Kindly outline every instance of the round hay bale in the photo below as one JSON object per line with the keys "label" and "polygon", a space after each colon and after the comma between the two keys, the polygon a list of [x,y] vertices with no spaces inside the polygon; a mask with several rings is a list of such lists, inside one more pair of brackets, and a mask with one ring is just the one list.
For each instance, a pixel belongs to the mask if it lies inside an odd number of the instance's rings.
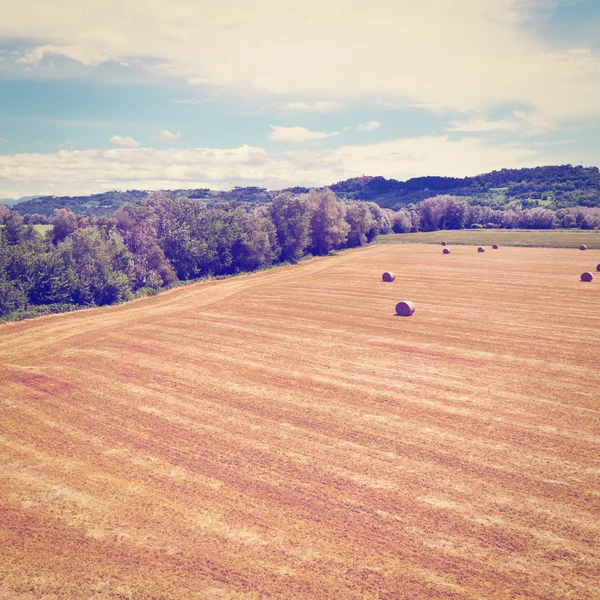
{"label": "round hay bale", "polygon": [[579,249],[582,251],[583,251],[587,250],[587,246],[585,245],[581,245]]}
{"label": "round hay bale", "polygon": [[444,248],[443,250],[443,254],[449,254],[450,252],[451,251],[447,248]]}
{"label": "round hay bale", "polygon": [[406,300],[408,301],[403,301],[399,302],[396,306],[396,311],[397,315],[402,316],[410,316],[414,313],[415,309],[413,302]]}
{"label": "round hay bale", "polygon": [[496,244],[493,244],[492,248],[495,250],[496,250],[500,247]]}
{"label": "round hay bale", "polygon": [[446,241],[442,241],[441,244],[442,246],[446,246],[447,244],[447,242]]}
{"label": "round hay bale", "polygon": [[395,274],[391,272],[384,272],[382,276],[382,280],[385,282],[393,282],[395,279]]}
{"label": "round hay bale", "polygon": [[580,279],[585,282],[590,282],[593,280],[593,276],[591,272],[584,272],[583,274],[582,272]]}
{"label": "round hay bale", "polygon": [[478,246],[478,252],[483,253],[481,252],[485,252],[485,248],[480,246],[479,248]]}

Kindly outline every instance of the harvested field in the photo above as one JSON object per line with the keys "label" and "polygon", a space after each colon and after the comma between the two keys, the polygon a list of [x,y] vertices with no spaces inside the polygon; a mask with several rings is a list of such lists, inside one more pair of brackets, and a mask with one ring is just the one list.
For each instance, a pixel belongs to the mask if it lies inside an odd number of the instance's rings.
{"label": "harvested field", "polygon": [[600,249],[600,230],[559,229],[549,230],[484,229],[478,230],[466,230],[443,230],[431,232],[427,232],[381,235],[377,239],[378,243],[396,244],[401,243],[429,243],[438,244],[444,239],[451,245],[464,244],[489,246],[495,243],[502,246],[543,247],[570,248],[579,248],[582,244],[591,249]]}
{"label": "harvested field", "polygon": [[[380,245],[253,275],[195,285],[120,306],[48,317],[0,326],[0,598],[424,599],[600,598],[600,312],[600,286],[580,283],[579,274],[598,262],[598,251],[510,248],[500,252],[479,254],[471,247],[455,247],[449,257],[429,245]],[[394,316],[394,304],[407,296],[419,308],[409,320]],[[380,274],[390,268],[398,275],[396,286],[383,284]]]}

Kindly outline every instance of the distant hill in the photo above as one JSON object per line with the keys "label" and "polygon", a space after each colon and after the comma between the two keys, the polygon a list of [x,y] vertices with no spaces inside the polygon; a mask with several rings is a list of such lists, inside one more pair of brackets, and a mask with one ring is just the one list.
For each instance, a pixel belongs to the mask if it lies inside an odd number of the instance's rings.
{"label": "distant hill", "polygon": [[7,206],[12,206],[25,201],[33,199],[39,197],[39,193],[38,195],[33,195],[23,196],[17,199],[0,199],[0,202]]}
{"label": "distant hill", "polygon": [[597,167],[574,167],[567,165],[530,168],[526,169],[505,169],[471,177],[460,178],[444,177],[419,177],[403,182],[381,177],[363,177],[346,180],[330,186],[341,198],[373,201],[383,207],[397,208],[440,194],[449,194],[470,197],[472,203],[491,206],[495,208],[503,208],[510,204],[518,203],[524,206],[546,206],[550,208],[560,208],[579,205],[584,206],[600,206],[600,173]]}
{"label": "distant hill", "polygon": [[[429,176],[400,181],[379,176],[366,176],[348,179],[328,186],[341,198],[376,202],[379,206],[396,209],[438,194],[449,194],[467,197],[472,204],[486,205],[499,209],[518,204],[524,207],[544,206],[550,208],[561,208],[580,205],[591,207],[600,206],[600,172],[597,167],[587,167],[565,165],[518,169],[507,169],[465,178]],[[13,208],[23,215],[36,213],[52,217],[54,209],[68,207],[76,213],[86,216],[108,216],[125,203],[138,201],[149,195],[147,191],[131,190],[126,192],[113,191],[87,196],[40,196],[16,203]],[[229,191],[217,191],[206,189],[183,189],[173,190],[174,195],[200,199],[210,204],[227,201],[234,202],[265,203],[270,201],[280,192],[306,193],[309,188],[295,187],[282,190],[270,190],[258,187],[237,187]]]}
{"label": "distant hill", "polygon": [[37,214],[44,215],[49,217],[53,215],[55,209],[68,207],[74,212],[86,216],[94,215],[99,216],[109,216],[126,202],[135,202],[145,198],[149,193],[145,191],[132,190],[123,192],[113,191],[85,196],[38,196],[15,204],[13,209],[23,215],[30,214]]}
{"label": "distant hill", "polygon": [[[108,216],[127,202],[137,202],[147,197],[150,191],[130,190],[125,192],[113,191],[85,196],[35,196],[23,201],[13,201],[13,209],[23,215],[39,214],[49,217],[53,215],[55,209],[68,207],[75,213],[85,216]],[[216,191],[205,188],[197,189],[181,189],[171,190],[174,195],[203,200],[210,206],[220,202],[247,202],[255,204],[269,202],[277,195],[285,190],[295,193],[307,193],[310,188],[298,187],[270,191],[265,188],[255,187],[236,187],[229,191]]]}

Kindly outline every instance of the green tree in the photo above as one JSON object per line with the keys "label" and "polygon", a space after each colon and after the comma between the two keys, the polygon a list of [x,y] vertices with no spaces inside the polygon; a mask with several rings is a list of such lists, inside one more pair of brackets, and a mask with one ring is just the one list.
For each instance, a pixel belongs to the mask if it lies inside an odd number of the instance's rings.
{"label": "green tree", "polygon": [[327,188],[319,190],[312,189],[306,197],[312,208],[311,225],[311,249],[314,254],[323,255],[334,249],[343,247],[347,239],[351,227],[346,220],[346,207],[344,203],[338,200],[334,192]]}
{"label": "green tree", "polygon": [[10,211],[1,201],[0,204],[0,224],[4,223],[5,218],[9,215]]}
{"label": "green tree", "polygon": [[294,262],[300,259],[303,255],[310,242],[310,230],[312,211],[310,201],[306,195],[298,196],[288,192],[278,195],[269,206],[269,212],[275,228],[277,239],[277,244],[280,249],[279,261],[290,261]]}
{"label": "green tree", "polygon": [[79,225],[79,221],[77,215],[68,208],[62,209],[55,209],[52,224],[53,225],[52,232],[52,239],[54,244],[57,244],[62,241],[71,234],[76,231]]}
{"label": "green tree", "polygon": [[422,231],[434,231],[440,229],[460,229],[464,227],[467,221],[469,214],[469,205],[465,200],[454,196],[444,195],[439,195],[422,201],[418,205],[420,216],[420,223]]}
{"label": "green tree", "polygon": [[233,272],[233,245],[235,241],[235,233],[232,226],[232,216],[230,211],[219,208],[208,209],[204,203],[198,200],[179,197],[165,192],[149,196],[147,204],[156,210],[158,242],[180,279],[187,280],[207,275],[217,275]]}
{"label": "green tree", "polygon": [[21,290],[16,281],[12,280],[8,272],[8,268],[11,261],[11,255],[14,251],[14,247],[9,247],[6,232],[0,228],[0,317],[6,316],[12,312],[26,306],[27,302],[26,294]]}
{"label": "green tree", "polygon": [[411,232],[412,228],[412,222],[410,213],[406,211],[402,210],[401,211],[397,211],[394,215],[392,228],[395,233],[406,233]]}
{"label": "green tree", "polygon": [[73,292],[73,299],[76,304],[89,305],[100,305],[116,303],[129,299],[132,295],[131,280],[133,265],[130,255],[119,236],[114,233],[106,240],[97,228],[91,227],[76,230],[60,244],[57,249],[62,260],[66,267],[76,274],[77,279],[75,288]]}
{"label": "green tree", "polygon": [[41,305],[57,303],[73,303],[75,292],[77,288],[78,278],[74,268],[66,265],[62,259],[59,251],[55,248],[51,248],[45,251],[33,254],[31,258],[29,276],[31,284],[28,294],[29,302],[34,305]]}
{"label": "green tree", "polygon": [[275,260],[278,250],[272,246],[276,243],[276,231],[273,223],[268,213],[262,206],[252,210],[248,210],[240,208],[236,209],[233,214],[236,237],[233,247],[233,263],[240,271],[251,271],[262,266],[271,264]]}
{"label": "green tree", "polygon": [[374,225],[367,231],[367,238],[369,242],[373,241],[377,235],[390,233],[392,226],[391,219],[387,212],[387,209],[383,209],[374,202],[367,202],[366,204],[374,221]]}
{"label": "green tree", "polygon": [[118,232],[122,237],[133,258],[134,288],[148,287],[157,289],[178,279],[177,275],[158,243],[158,217],[154,206],[144,203],[139,204],[126,204],[114,213],[114,218]]}
{"label": "green tree", "polygon": [[11,246],[19,244],[22,240],[26,230],[23,218],[20,214],[15,211],[9,211],[8,215],[5,215],[4,220],[4,229],[7,244]]}
{"label": "green tree", "polygon": [[347,240],[348,247],[362,246],[368,243],[371,232],[378,230],[378,225],[371,211],[365,202],[357,201],[351,201],[346,203],[346,220],[350,227]]}

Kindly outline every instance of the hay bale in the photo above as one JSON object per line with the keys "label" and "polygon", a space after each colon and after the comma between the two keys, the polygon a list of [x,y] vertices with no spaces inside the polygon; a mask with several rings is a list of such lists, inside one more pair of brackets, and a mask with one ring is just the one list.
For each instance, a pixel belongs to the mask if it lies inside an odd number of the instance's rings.
{"label": "hay bale", "polygon": [[446,246],[447,244],[447,242],[446,241],[442,241],[441,244],[442,246]]}
{"label": "hay bale", "polygon": [[481,252],[485,252],[485,248],[480,246],[479,248],[478,246],[478,252],[483,253]]}
{"label": "hay bale", "polygon": [[443,250],[443,254],[449,254],[450,252],[451,251],[447,248],[444,248]]}
{"label": "hay bale", "polygon": [[395,279],[395,274],[391,272],[384,272],[382,276],[382,280],[385,282],[393,282]]}
{"label": "hay bale", "polygon": [[579,249],[582,251],[583,251],[587,250],[587,246],[585,245],[581,245]]}
{"label": "hay bale", "polygon": [[496,250],[500,247],[496,244],[493,244],[492,248],[495,250]]}
{"label": "hay bale", "polygon": [[584,272],[583,274],[582,272],[580,279],[584,282],[590,282],[593,280],[593,276],[591,272]]}
{"label": "hay bale", "polygon": [[410,316],[414,313],[415,309],[413,302],[406,300],[408,301],[403,301],[399,302],[396,306],[396,311],[397,315],[402,316]]}

